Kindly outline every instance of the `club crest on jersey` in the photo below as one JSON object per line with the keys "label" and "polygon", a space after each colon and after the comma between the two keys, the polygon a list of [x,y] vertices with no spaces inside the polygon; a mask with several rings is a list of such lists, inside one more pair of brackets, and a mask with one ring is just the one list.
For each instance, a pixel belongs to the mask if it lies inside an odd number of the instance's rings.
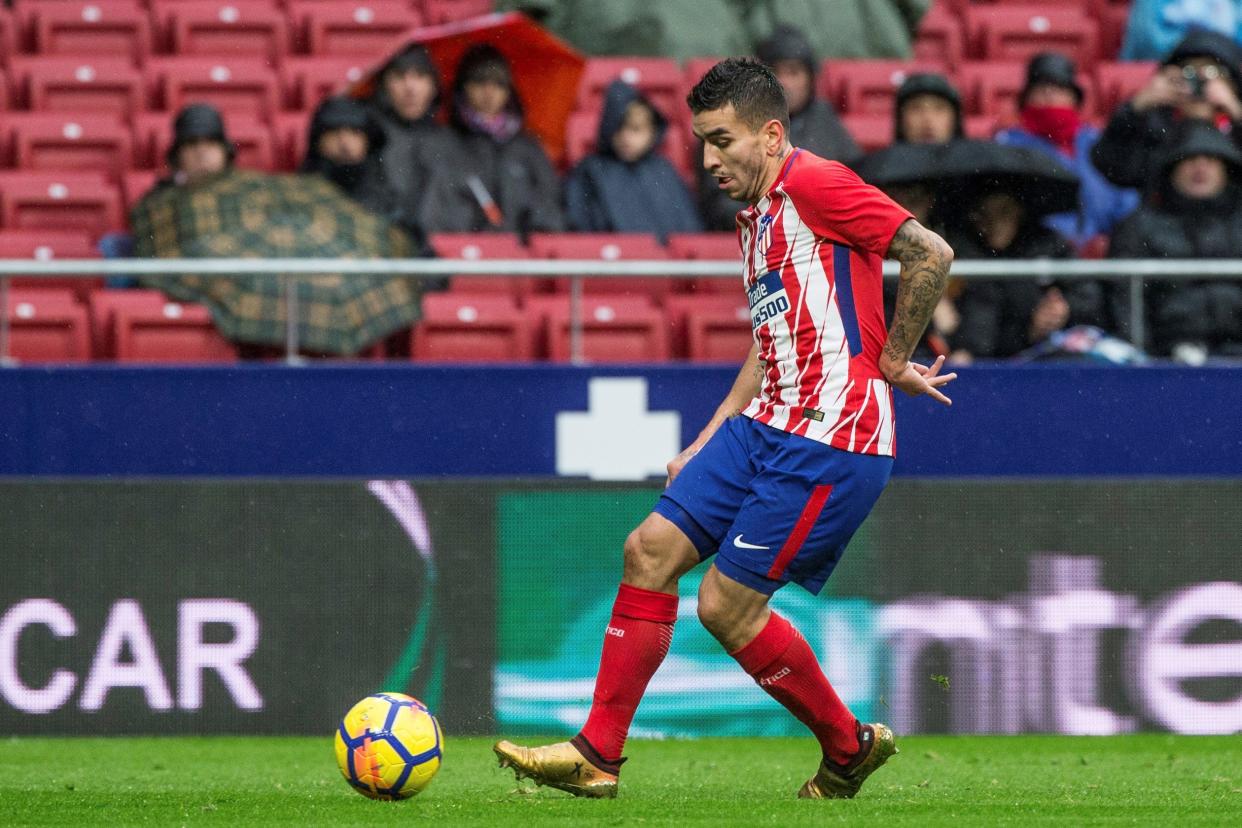
{"label": "club crest on jersey", "polygon": [[752,327],[756,330],[773,318],[788,311],[790,306],[779,271],[774,270],[767,273],[748,289],[748,302],[752,320]]}
{"label": "club crest on jersey", "polygon": [[756,251],[759,256],[765,256],[771,243],[772,237],[770,230],[775,218],[771,215],[765,215],[760,218],[758,234],[756,241]]}

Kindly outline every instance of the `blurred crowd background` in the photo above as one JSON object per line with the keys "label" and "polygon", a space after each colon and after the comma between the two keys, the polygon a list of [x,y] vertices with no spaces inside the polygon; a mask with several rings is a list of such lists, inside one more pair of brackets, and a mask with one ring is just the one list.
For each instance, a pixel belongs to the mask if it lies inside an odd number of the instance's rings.
{"label": "blurred crowd background", "polygon": [[[959,259],[1242,259],[1242,60],[1237,3],[1177,0],[1059,2],[670,0],[657,4],[635,2],[428,0],[236,0],[21,0],[0,16],[6,92],[0,175],[0,256],[17,258],[266,256],[620,259],[729,259],[736,256],[733,203],[701,168],[701,147],[691,134],[684,94],[721,55],[751,55],[771,66],[788,94],[794,145],[849,165],[950,241]],[[1188,364],[1242,357],[1242,279],[1148,280],[1138,311],[1127,283],[1102,279],[953,279],[921,350],[962,365],[980,359],[1176,360]],[[21,358],[222,360],[275,357],[284,335],[282,284],[256,275],[227,279],[161,276],[90,281],[14,280],[8,307],[14,352]],[[319,276],[301,282],[303,350],[310,355],[449,360],[567,358],[567,279],[450,277],[428,283],[393,277]],[[587,280],[588,359],[741,359],[749,329],[743,293],[732,280]],[[1130,325],[1137,311],[1144,322],[1140,342]]]}

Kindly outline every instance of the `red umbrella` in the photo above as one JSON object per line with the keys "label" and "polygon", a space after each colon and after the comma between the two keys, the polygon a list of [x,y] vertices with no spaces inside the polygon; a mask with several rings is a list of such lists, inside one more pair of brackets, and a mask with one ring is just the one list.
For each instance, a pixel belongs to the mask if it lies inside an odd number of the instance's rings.
{"label": "red umbrella", "polygon": [[566,123],[574,107],[585,60],[582,55],[519,12],[492,14],[450,23],[413,29],[402,36],[380,62],[350,89],[355,97],[368,97],[374,89],[380,71],[387,62],[410,45],[419,44],[425,47],[439,70],[445,91],[452,88],[457,65],[466,51],[475,44],[486,43],[500,51],[510,63],[517,93],[524,107],[526,128],[539,137],[554,164],[564,156]]}

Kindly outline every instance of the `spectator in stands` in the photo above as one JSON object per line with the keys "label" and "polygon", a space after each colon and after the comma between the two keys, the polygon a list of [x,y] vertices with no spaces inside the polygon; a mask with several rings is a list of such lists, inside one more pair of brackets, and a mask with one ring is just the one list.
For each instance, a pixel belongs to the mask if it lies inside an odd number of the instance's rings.
{"label": "spectator in stands", "polygon": [[1237,40],[1242,32],[1242,17],[1237,0],[1134,0],[1130,7],[1128,22],[1120,58],[1127,61],[1160,60],[1193,28],[1207,29]]}
{"label": "spectator in stands", "polygon": [[[782,84],[788,103],[790,115],[790,138],[793,145],[807,150],[821,157],[852,164],[861,154],[860,149],[841,121],[833,105],[814,94],[819,62],[810,43],[800,30],[782,24],[755,49],[758,59],[770,66]],[[710,226],[722,230],[733,230],[736,213],[745,205],[730,198],[720,190],[715,180],[705,170],[700,172],[700,206]]]}
{"label": "spectator in stands", "polygon": [[[956,304],[961,320],[951,340],[952,361],[965,364],[977,358],[1006,358],[1042,341],[1053,332],[1078,324],[1110,325],[1112,318],[1105,318],[1108,306],[1098,284],[1075,282],[1064,285],[1044,285],[1033,279],[1007,279],[999,280],[969,280]],[[989,186],[962,195],[962,202],[970,206],[960,218],[949,217],[946,239],[954,249],[956,259],[1066,259],[1074,255],[1070,244],[1044,225],[1024,207],[1021,194],[1004,186]]]}
{"label": "spectator in stands", "polygon": [[386,139],[385,134],[373,115],[362,102],[342,95],[326,98],[318,107],[312,118],[308,133],[307,154],[301,166],[301,172],[320,175],[330,181],[357,203],[405,230],[421,245],[423,232],[407,212],[403,201],[389,182],[382,166],[381,155]]}
{"label": "spectator in stands", "polygon": [[561,201],[561,184],[539,140],[524,129],[523,109],[514,86],[510,66],[502,54],[492,46],[484,44],[473,47],[463,56],[457,70],[451,118],[461,149],[452,161],[457,170],[452,186],[436,202],[447,229],[463,231],[556,232],[565,229]]}
{"label": "spectator in stands", "polygon": [[173,141],[167,152],[166,161],[170,175],[155,184],[156,189],[165,186],[194,185],[220,174],[231,168],[236,154],[236,147],[228,138],[223,117],[213,106],[200,103],[184,107],[176,116],[173,125]]}
{"label": "spectator in stands", "polygon": [[667,120],[632,86],[617,79],[608,87],[601,116],[595,153],[581,161],[570,174],[566,187],[567,217],[570,229],[582,231],[655,233],[663,239],[670,233],[702,231],[702,223],[689,192],[671,163],[657,152],[667,128]]}
{"label": "spectator in stands", "polygon": [[1076,66],[1070,58],[1056,52],[1046,52],[1034,56],[1028,63],[1025,84],[1019,96],[1020,125],[998,132],[995,140],[1003,144],[1030,148],[1048,155],[1078,174],[1080,181],[1078,211],[1045,216],[1044,223],[1058,232],[1080,251],[1100,236],[1108,234],[1114,225],[1137,207],[1140,195],[1135,190],[1118,188],[1107,181],[1091,162],[1089,154],[1101,135],[1097,129],[1084,121],[1082,115],[1083,91],[1077,80]]}
{"label": "spectator in stands", "polygon": [[426,49],[418,45],[411,45],[391,59],[380,72],[375,92],[368,102],[374,117],[384,133],[384,145],[379,157],[389,184],[403,203],[403,210],[428,232],[442,229],[431,193],[446,167],[457,157],[456,143],[450,130],[435,119],[440,101],[440,77]]}
{"label": "spectator in stands", "polygon": [[[1242,258],[1242,153],[1232,140],[1204,122],[1189,121],[1181,126],[1162,159],[1159,183],[1136,212],[1120,224],[1113,235],[1110,256],[1118,258]],[[1242,283],[1236,280],[1150,282],[1145,293],[1148,350],[1191,364],[1201,364],[1209,354],[1242,356]],[[1117,317],[1124,322],[1129,318],[1129,305],[1123,302]]]}
{"label": "spectator in stands", "polygon": [[1119,186],[1145,189],[1154,184],[1159,162],[1178,123],[1187,119],[1202,120],[1238,137],[1242,135],[1242,101],[1238,98],[1242,85],[1242,49],[1229,38],[1207,30],[1194,30],[1183,39],[1166,58],[1147,85],[1115,111],[1091,154],[1092,161],[1108,180]]}
{"label": "spectator in stands", "polygon": [[921,144],[943,144],[964,135],[961,99],[958,90],[942,75],[933,73],[918,73],[908,76],[898,89],[895,98],[894,141]]}

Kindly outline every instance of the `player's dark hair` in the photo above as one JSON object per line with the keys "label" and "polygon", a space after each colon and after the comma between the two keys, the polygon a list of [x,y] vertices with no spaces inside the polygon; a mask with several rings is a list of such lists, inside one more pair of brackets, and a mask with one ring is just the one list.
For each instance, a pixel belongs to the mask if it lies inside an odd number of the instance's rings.
{"label": "player's dark hair", "polygon": [[747,58],[729,58],[718,63],[709,70],[687,95],[687,102],[693,114],[720,109],[731,103],[739,117],[752,129],[757,130],[770,120],[779,120],[788,132],[789,125],[788,107],[784,91],[771,69],[761,62]]}

